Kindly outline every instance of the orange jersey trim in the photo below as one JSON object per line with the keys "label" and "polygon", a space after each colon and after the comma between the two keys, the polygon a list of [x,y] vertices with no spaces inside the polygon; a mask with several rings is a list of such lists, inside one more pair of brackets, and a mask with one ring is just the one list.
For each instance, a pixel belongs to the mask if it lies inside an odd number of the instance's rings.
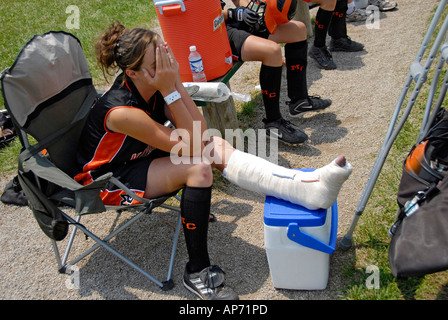
{"label": "orange jersey trim", "polygon": [[[141,202],[132,198],[124,191],[120,189],[111,191],[106,189],[100,192],[100,196],[104,204],[107,205],[115,206],[134,205],[141,204]],[[144,191],[138,190],[133,190],[131,189],[137,196],[144,197]]]}

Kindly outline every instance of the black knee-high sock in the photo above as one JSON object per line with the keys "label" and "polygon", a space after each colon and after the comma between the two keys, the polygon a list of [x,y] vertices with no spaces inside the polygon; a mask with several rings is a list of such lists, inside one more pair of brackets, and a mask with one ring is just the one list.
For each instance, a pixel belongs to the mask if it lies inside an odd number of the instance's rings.
{"label": "black knee-high sock", "polygon": [[321,8],[319,8],[316,15],[315,22],[315,33],[314,46],[318,47],[322,47],[325,46],[326,42],[326,38],[329,26],[333,15],[333,11],[328,11]]}
{"label": "black knee-high sock", "polygon": [[337,39],[347,36],[346,17],[346,12],[348,8],[347,3],[348,0],[338,0],[335,7],[328,32],[328,33],[332,38]]}
{"label": "black knee-high sock", "polygon": [[262,65],[260,71],[259,78],[266,115],[266,121],[269,122],[277,120],[281,117],[279,102],[281,85],[282,71],[282,66],[276,67]]}
{"label": "black knee-high sock", "polygon": [[307,40],[298,42],[285,44],[285,56],[287,71],[287,80],[288,96],[293,103],[298,100],[308,98],[307,81],[306,73],[307,65]]}
{"label": "black knee-high sock", "polygon": [[211,193],[212,187],[190,187],[186,186],[183,191],[181,199],[181,212],[183,227],[189,259],[187,266],[188,272],[192,273],[197,272],[202,270],[210,265],[207,243],[208,237],[208,228],[211,200]]}

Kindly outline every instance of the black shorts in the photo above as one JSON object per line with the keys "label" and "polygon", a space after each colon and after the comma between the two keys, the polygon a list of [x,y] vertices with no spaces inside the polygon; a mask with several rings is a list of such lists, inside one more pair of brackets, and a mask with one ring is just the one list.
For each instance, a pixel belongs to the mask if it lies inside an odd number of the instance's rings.
{"label": "black shorts", "polygon": [[[168,157],[171,155],[167,152],[156,149],[149,154],[148,156],[127,162],[113,171],[113,176],[119,180],[127,187],[139,196],[144,198],[144,195],[147,183],[147,175],[149,167],[153,160],[164,157]],[[120,189],[112,183],[108,183],[105,187],[105,189],[101,191],[100,195],[105,205],[115,206],[130,205],[135,205],[141,203],[127,195],[124,191]]]}
{"label": "black shorts", "polygon": [[228,36],[231,49],[234,56],[238,57],[239,61],[243,61],[241,55],[241,50],[244,43],[247,38],[251,35],[253,35],[267,39],[268,38],[270,34],[268,32],[253,34],[245,30],[240,29],[232,25],[226,25],[227,31]]}

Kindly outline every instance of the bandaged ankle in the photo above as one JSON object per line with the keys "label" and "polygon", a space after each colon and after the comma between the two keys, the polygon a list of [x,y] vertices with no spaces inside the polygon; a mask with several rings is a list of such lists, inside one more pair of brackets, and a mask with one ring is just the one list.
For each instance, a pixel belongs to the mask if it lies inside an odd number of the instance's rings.
{"label": "bandaged ankle", "polygon": [[298,204],[312,210],[320,208],[329,208],[336,200],[343,183],[347,180],[352,171],[352,167],[347,161],[344,167],[340,166],[334,161],[323,167],[311,172],[306,172],[282,167],[256,156],[236,150],[231,156],[228,162],[224,175],[228,180],[245,189],[267,195],[272,196]]}

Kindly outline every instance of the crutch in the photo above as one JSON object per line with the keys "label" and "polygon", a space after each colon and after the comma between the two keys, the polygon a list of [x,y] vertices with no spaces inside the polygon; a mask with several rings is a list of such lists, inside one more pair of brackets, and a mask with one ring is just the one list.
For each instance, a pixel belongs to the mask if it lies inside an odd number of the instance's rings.
{"label": "crutch", "polygon": [[[389,152],[396,138],[406,121],[423,84],[427,79],[427,74],[441,44],[448,30],[448,16],[445,20],[432,47],[428,58],[424,66],[420,63],[422,58],[434,33],[436,27],[441,17],[447,0],[442,0],[439,4],[418,53],[416,58],[410,67],[410,71],[405,84],[395,108],[386,136],[373,167],[356,209],[349,229],[343,238],[340,242],[339,247],[344,250],[348,250],[352,245],[352,236],[359,219],[363,212]],[[398,119],[400,112],[406,96],[413,80],[416,84],[409,100],[403,112],[402,116]],[[442,53],[447,56],[446,42]]]}
{"label": "crutch", "polygon": [[447,61],[448,57],[448,35],[443,45],[440,50],[440,56],[438,64],[436,68],[434,77],[431,86],[428,97],[427,105],[425,111],[419,135],[417,141],[417,143],[421,142],[421,139],[426,136],[428,132],[435,120],[437,116],[446,95],[448,87],[448,72],[446,73],[444,78],[442,82],[438,98],[435,104],[431,114],[431,107],[438,83],[440,74],[441,74],[443,67]]}

